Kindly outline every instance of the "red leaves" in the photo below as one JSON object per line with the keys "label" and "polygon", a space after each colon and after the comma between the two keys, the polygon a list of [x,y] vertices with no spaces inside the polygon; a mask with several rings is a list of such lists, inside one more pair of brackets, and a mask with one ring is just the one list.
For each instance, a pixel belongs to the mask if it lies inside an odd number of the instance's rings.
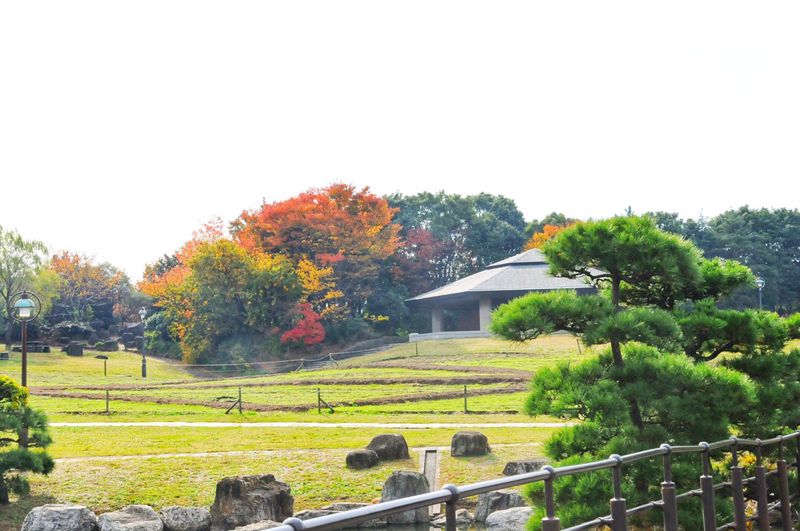
{"label": "red leaves", "polygon": [[307,303],[302,303],[297,306],[297,310],[299,318],[294,327],[281,335],[280,341],[285,344],[288,343],[301,343],[307,346],[316,344],[322,342],[325,338],[325,330],[320,321],[320,316],[311,309],[311,305]]}

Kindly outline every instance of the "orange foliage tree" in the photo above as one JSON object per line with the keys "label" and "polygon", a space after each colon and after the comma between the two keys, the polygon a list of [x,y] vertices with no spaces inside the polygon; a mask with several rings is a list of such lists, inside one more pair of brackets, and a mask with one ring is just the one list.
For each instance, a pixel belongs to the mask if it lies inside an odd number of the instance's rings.
{"label": "orange foliage tree", "polygon": [[127,277],[120,271],[108,264],[95,264],[93,260],[86,256],[65,251],[52,257],[49,266],[60,278],[58,294],[54,302],[54,316],[77,321],[89,321],[98,314],[103,314],[103,320],[111,322],[114,302],[117,294],[130,285]]}
{"label": "orange foliage tree", "polygon": [[541,249],[545,243],[565,229],[573,224],[563,225],[553,225],[545,224],[543,227],[541,232],[534,233],[524,246],[524,250]]}
{"label": "orange foliage tree", "polygon": [[363,304],[373,290],[383,262],[393,255],[399,244],[399,226],[391,222],[394,212],[385,199],[375,195],[367,188],[360,189],[344,184],[334,184],[322,189],[313,189],[287,200],[263,205],[256,210],[244,212],[232,225],[235,238],[247,249],[287,255],[297,264],[306,258],[321,268],[331,267],[340,298],[353,316],[363,310]]}
{"label": "orange foliage tree", "polygon": [[[265,357],[281,343],[315,344],[325,339],[324,329],[318,323],[320,316],[312,307],[312,303],[320,305],[330,294],[332,269],[317,267],[306,259],[295,265],[287,256],[265,253],[256,249],[247,249],[238,242],[226,238],[219,225],[206,225],[173,256],[167,256],[146,268],[144,279],[139,286],[143,292],[154,298],[154,305],[162,310],[154,326],[167,327],[170,337],[179,342],[185,361],[242,360]],[[164,329],[150,331],[157,332],[164,340]]]}

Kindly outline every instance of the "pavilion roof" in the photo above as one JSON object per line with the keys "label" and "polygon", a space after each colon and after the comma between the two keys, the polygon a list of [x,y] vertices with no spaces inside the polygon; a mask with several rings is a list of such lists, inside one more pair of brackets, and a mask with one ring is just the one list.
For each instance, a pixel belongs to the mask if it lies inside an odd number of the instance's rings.
{"label": "pavilion roof", "polygon": [[583,290],[591,288],[584,280],[552,276],[548,271],[548,265],[541,251],[534,249],[516,255],[489,265],[486,269],[441,287],[406,300],[411,304],[458,298],[473,294],[477,296],[494,293],[503,294],[514,292],[548,291],[553,290]]}

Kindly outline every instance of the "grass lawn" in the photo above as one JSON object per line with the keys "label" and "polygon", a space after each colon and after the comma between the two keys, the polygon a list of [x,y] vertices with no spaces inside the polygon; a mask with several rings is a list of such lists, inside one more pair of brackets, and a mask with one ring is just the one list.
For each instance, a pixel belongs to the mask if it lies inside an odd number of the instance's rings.
{"label": "grass lawn", "polygon": [[[128,352],[109,353],[109,376],[103,377],[101,360],[94,359],[94,352],[75,358],[59,353],[31,355],[29,369],[32,405],[45,411],[52,422],[130,422],[141,421],[369,423],[448,424],[490,424],[557,420],[549,418],[531,418],[519,413],[525,401],[527,373],[558,361],[578,358],[576,342],[572,336],[553,336],[522,345],[491,339],[454,340],[398,345],[383,352],[349,360],[332,369],[233,378],[194,374],[170,363],[148,358],[148,380],[140,379],[140,355]],[[298,510],[323,506],[334,501],[368,501],[380,495],[380,486],[393,469],[419,469],[417,451],[410,460],[385,464],[368,471],[349,471],[343,466],[347,450],[364,447],[375,434],[402,432],[411,447],[449,447],[451,437],[459,428],[418,428],[408,429],[316,427],[148,427],[144,426],[76,427],[53,426],[50,453],[60,461],[49,477],[32,476],[33,495],[0,509],[0,531],[16,530],[30,507],[57,500],[84,504],[101,513],[131,503],[149,503],[157,508],[172,504],[211,505],[216,481],[228,475],[270,473],[290,482]],[[486,457],[464,459],[441,455],[439,484],[461,484],[499,476],[507,460],[536,456],[554,428],[525,428],[497,426],[483,429],[495,451]],[[190,404],[237,394],[241,384],[245,406],[244,414],[225,415],[219,404]],[[247,404],[302,406],[310,409],[293,411],[247,411]],[[316,388],[326,400],[339,404],[334,414],[316,412]],[[11,361],[0,364],[0,373],[19,377],[19,354],[14,354]],[[463,414],[463,380],[467,380],[468,393],[486,391],[486,395],[468,395],[469,414]],[[43,391],[80,393],[83,397],[42,396]],[[105,415],[105,386],[111,387],[111,414]],[[188,403],[155,403],[166,398]],[[435,393],[453,393],[455,397],[442,398]],[[127,396],[139,401],[114,400]],[[383,400],[391,403],[358,403]]]}
{"label": "grass lawn", "polygon": [[[402,433],[410,446],[419,447],[428,446],[449,447],[452,436],[459,428],[421,428],[417,429],[351,428],[219,427],[192,427],[105,426],[101,427],[51,427],[54,442],[50,448],[50,453],[54,458],[101,456],[126,456],[177,453],[184,453],[305,449],[310,450],[363,448],[376,435],[389,432]],[[553,432],[555,428],[539,428],[495,427],[479,430],[487,436],[490,443],[529,443],[542,442]]]}

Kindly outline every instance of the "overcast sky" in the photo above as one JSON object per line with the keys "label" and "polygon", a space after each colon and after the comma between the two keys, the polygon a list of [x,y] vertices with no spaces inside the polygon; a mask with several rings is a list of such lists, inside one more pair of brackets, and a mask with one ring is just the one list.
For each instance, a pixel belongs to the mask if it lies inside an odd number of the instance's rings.
{"label": "overcast sky", "polygon": [[0,225],[44,241],[54,250],[70,249],[122,267],[136,280],[146,263],[176,249],[203,222],[216,215],[228,221],[244,210],[338,181],[371,187],[376,193],[435,191],[468,194],[484,191],[512,197],[529,220],[557,210],[581,218],[621,214],[625,209],[678,211],[684,217],[709,216],[742,205],[798,208],[800,200],[800,4],[796,2],[583,2],[441,1],[287,2],[117,1],[0,2]]}

